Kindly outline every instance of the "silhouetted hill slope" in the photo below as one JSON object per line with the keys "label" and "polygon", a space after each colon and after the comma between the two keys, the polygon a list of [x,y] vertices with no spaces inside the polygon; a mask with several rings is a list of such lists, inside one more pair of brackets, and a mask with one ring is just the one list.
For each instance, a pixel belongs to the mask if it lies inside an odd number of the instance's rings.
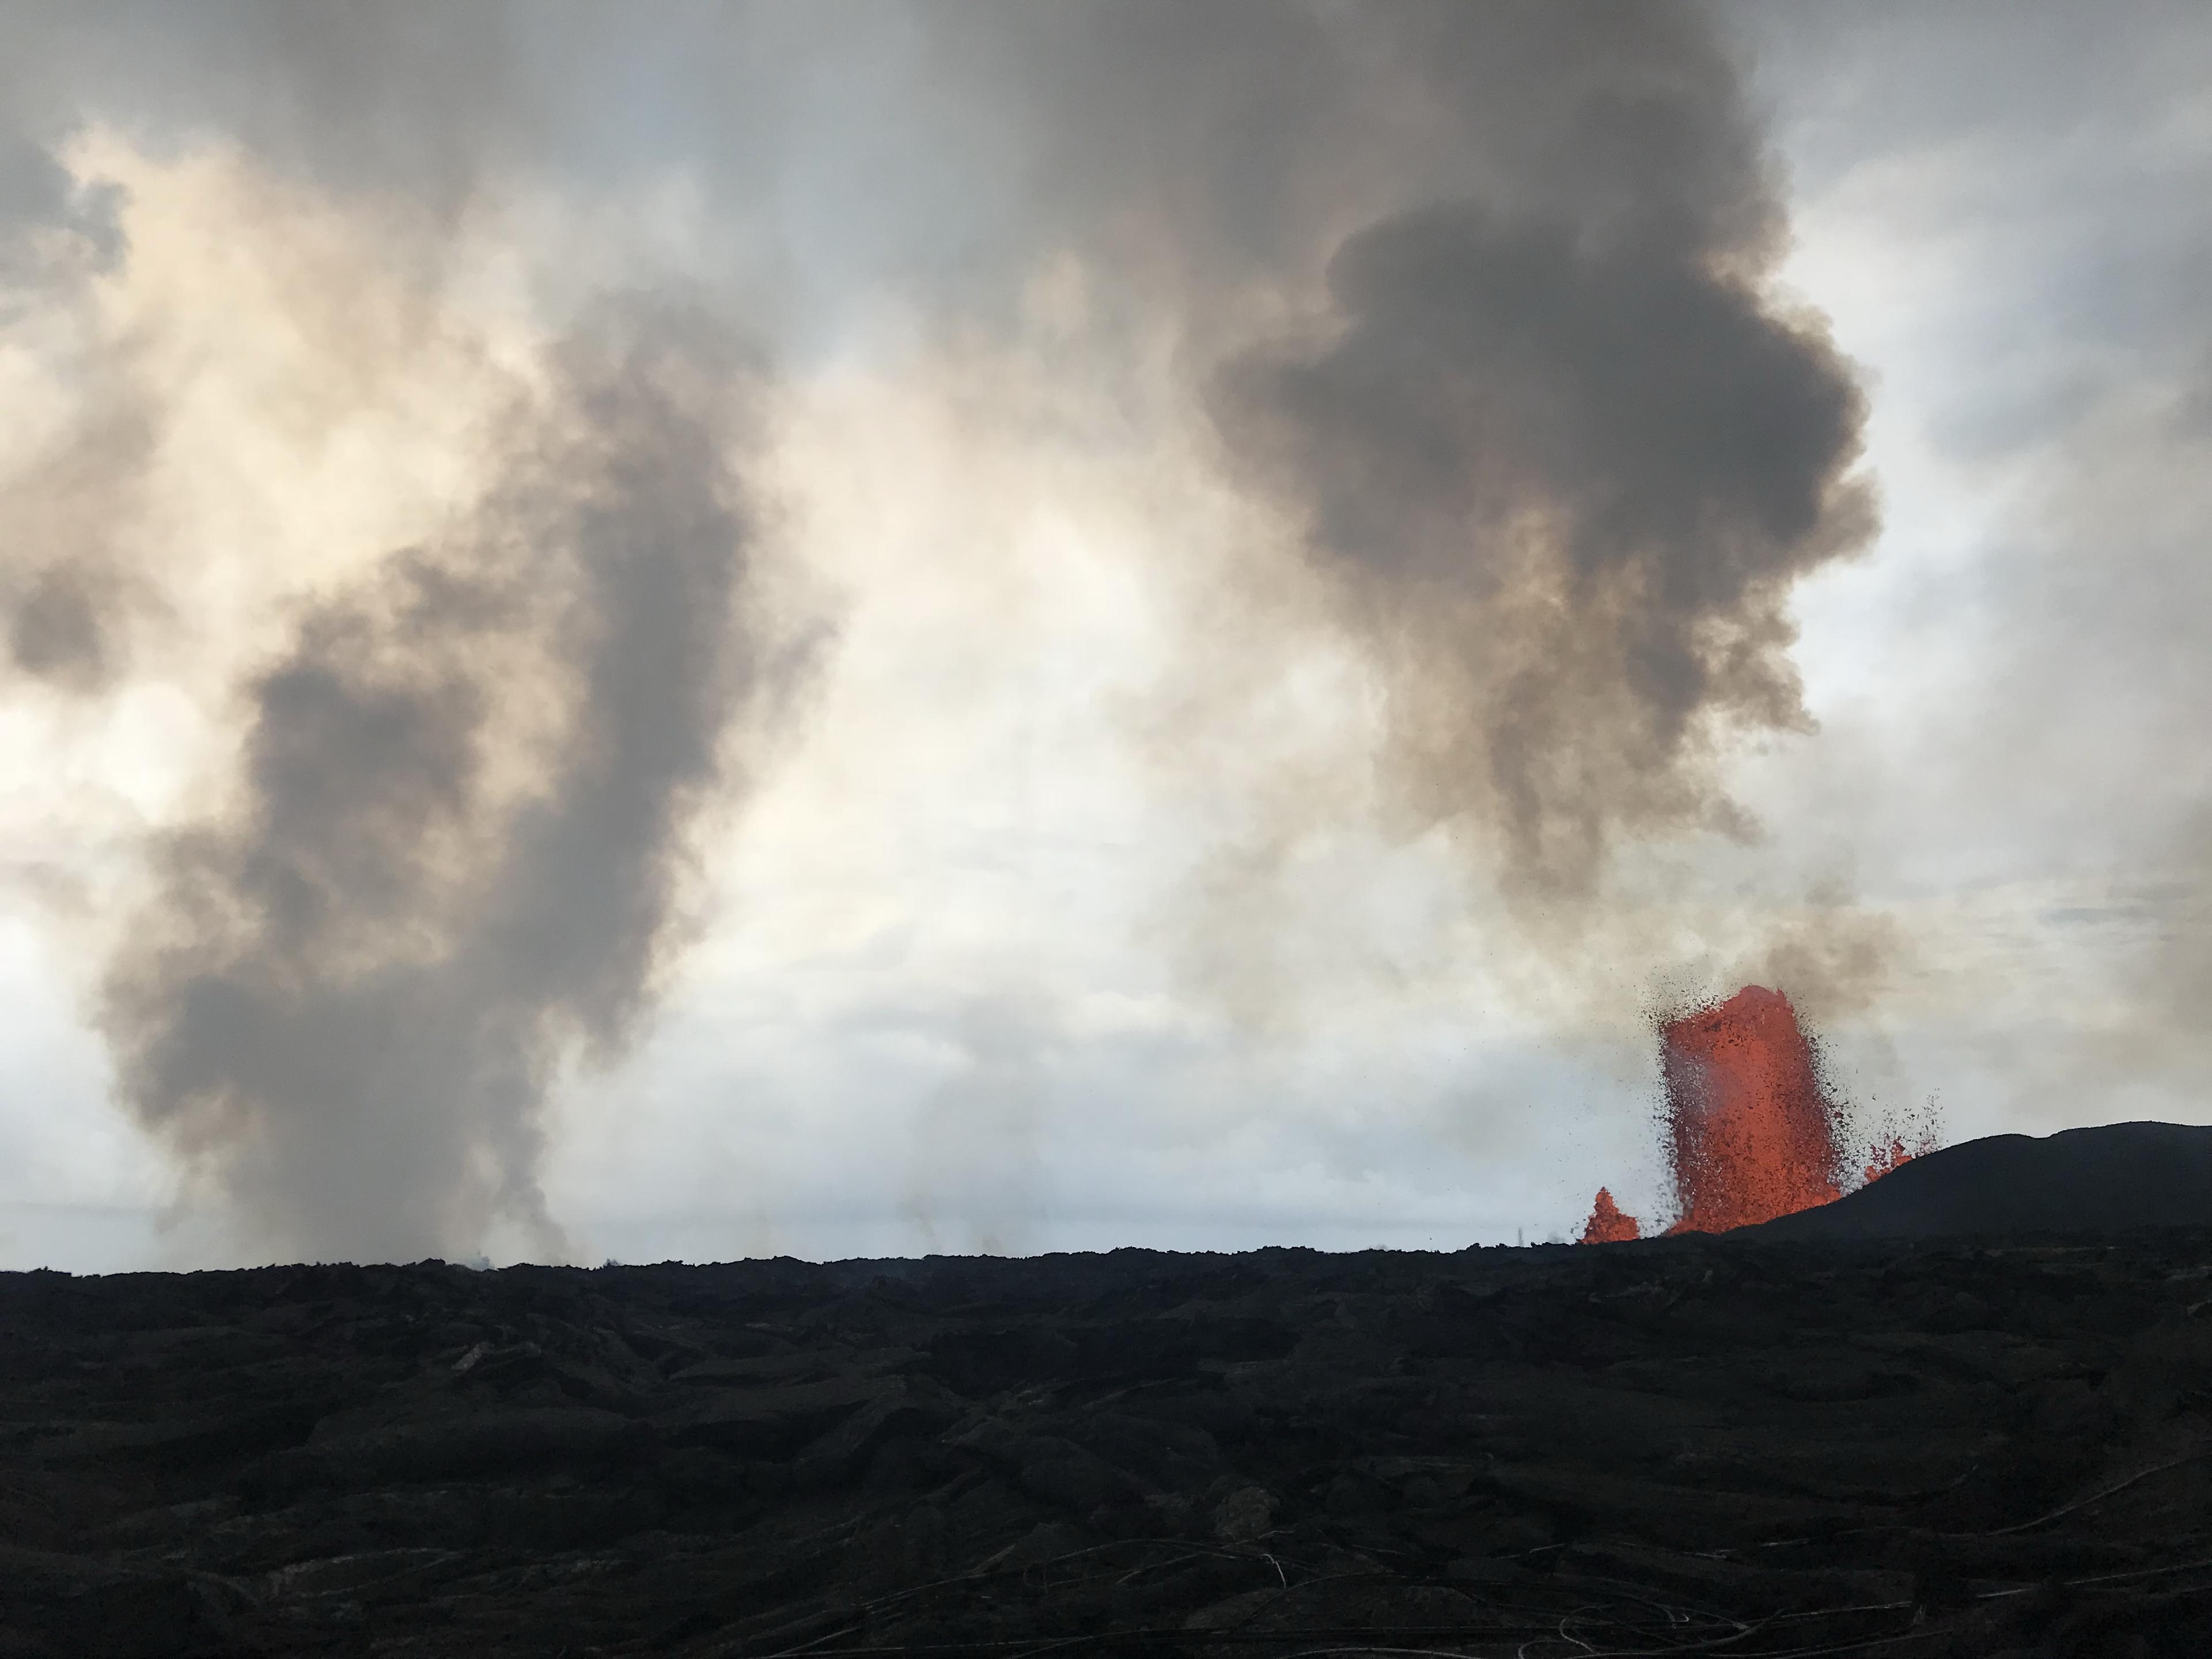
{"label": "silhouetted hill slope", "polygon": [[1840,1200],[1739,1231],[1744,1237],[1780,1239],[1902,1238],[2014,1233],[2108,1233],[2141,1225],[2198,1226],[2212,1224],[2212,1128],[2156,1122],[2133,1122],[2066,1131],[2040,1139],[2015,1134],[1986,1137],[1920,1157]]}

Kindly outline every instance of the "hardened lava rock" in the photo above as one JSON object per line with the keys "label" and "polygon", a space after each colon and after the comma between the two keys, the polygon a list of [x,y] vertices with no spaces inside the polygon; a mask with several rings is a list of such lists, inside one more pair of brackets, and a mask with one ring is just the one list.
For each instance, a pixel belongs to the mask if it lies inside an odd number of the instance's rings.
{"label": "hardened lava rock", "polygon": [[437,1263],[79,1279],[47,1272],[0,1277],[0,1656],[418,1655],[1274,1654],[1389,1649],[1551,1658],[1599,1653],[2082,1655],[2197,1652],[2212,1621],[2212,1230],[1947,1243],[1763,1242],[1756,1234],[1449,1255],[1154,1255],[476,1271]]}

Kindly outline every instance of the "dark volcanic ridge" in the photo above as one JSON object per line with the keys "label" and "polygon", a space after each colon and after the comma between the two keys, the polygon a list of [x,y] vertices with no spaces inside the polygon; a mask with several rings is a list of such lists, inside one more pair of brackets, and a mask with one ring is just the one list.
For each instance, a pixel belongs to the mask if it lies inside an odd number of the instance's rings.
{"label": "dark volcanic ridge", "polygon": [[1921,1155],[1836,1201],[1740,1230],[1747,1236],[1790,1240],[1917,1239],[2028,1234],[2101,1236],[2136,1227],[2212,1226],[2212,1127],[2143,1121],[2063,1131],[2040,1139],[2014,1133],[1989,1137]]}

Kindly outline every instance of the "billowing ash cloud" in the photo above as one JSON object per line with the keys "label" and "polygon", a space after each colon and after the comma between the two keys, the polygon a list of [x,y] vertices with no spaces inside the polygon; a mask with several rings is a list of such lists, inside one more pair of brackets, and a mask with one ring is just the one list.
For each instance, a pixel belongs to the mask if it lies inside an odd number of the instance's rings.
{"label": "billowing ash cloud", "polygon": [[0,488],[0,512],[8,526],[7,563],[0,578],[0,615],[4,615],[6,654],[15,671],[56,687],[82,693],[106,687],[124,666],[131,613],[143,603],[143,583],[116,542],[134,517],[136,491],[153,443],[152,424],[137,397],[120,394],[100,400],[53,448]]}
{"label": "billowing ash cloud", "polygon": [[[94,368],[78,418],[58,437],[42,445],[19,444],[0,474],[0,645],[10,669],[52,686],[78,693],[110,684],[124,662],[131,614],[145,598],[127,559],[114,544],[131,519],[139,482],[156,438],[153,421],[125,352],[121,361]],[[46,149],[0,125],[0,331],[52,295],[58,280],[97,268],[117,252],[111,202],[97,192],[80,191]]]}
{"label": "billowing ash cloud", "polygon": [[227,815],[172,834],[160,849],[161,890],[110,973],[105,1012],[129,1105],[269,1241],[362,1258],[476,1248],[495,1218],[520,1223],[549,1253],[562,1248],[535,1184],[541,1107],[556,1070],[572,1055],[610,1056],[631,1033],[680,914],[691,814],[724,780],[725,734],[789,666],[748,593],[752,534],[731,459],[746,428],[741,368],[706,323],[662,318],[603,323],[569,343],[553,389],[513,424],[494,485],[467,522],[434,545],[404,550],[303,615],[288,650],[252,680],[242,789]]}
{"label": "billowing ash cloud", "polygon": [[[1416,206],[1359,229],[1328,262],[1328,313],[1311,337],[1246,351],[1222,370],[1214,405],[1224,439],[1253,479],[1290,506],[1339,613],[1370,645],[1389,686],[1390,736],[1405,802],[1422,821],[1494,829],[1514,886],[1538,900],[1589,893],[1620,836],[1738,823],[1711,778],[1713,746],[1731,731],[1803,725],[1784,602],[1796,577],[1856,546],[1871,530],[1870,501],[1847,473],[1858,451],[1863,400],[1816,325],[1778,310],[1761,289],[1779,246],[1778,210],[1749,122],[1722,64],[1694,29],[1609,8],[1551,34],[1540,83],[1555,106],[1548,139],[1504,188]],[[1486,83],[1498,67],[1476,39],[1446,54]],[[1505,29],[1469,8],[1469,33]]]}

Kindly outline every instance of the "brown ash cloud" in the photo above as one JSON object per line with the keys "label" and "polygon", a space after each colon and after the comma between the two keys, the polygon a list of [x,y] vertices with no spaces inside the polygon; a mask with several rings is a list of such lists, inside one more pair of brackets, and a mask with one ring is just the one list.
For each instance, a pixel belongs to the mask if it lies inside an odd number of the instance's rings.
{"label": "brown ash cloud", "polygon": [[1471,165],[1468,190],[1378,218],[1346,238],[1327,263],[1327,304],[1309,331],[1237,354],[1218,373],[1213,406],[1226,448],[1248,480],[1290,512],[1334,613],[1368,647],[1388,693],[1388,740],[1400,802],[1421,823],[1447,823],[1494,843],[1513,891],[1540,902],[1589,895],[1620,840],[1702,827],[1741,832],[1743,818],[1714,781],[1716,750],[1735,735],[1808,724],[1789,652],[1790,585],[1863,543],[1873,526],[1869,494],[1853,477],[1865,401],[1817,323],[1778,307],[1768,289],[1783,241],[1781,208],[1751,118],[1725,62],[1688,13],[1565,9],[1546,27],[1509,8],[1502,22],[1477,9],[1435,56],[1480,92],[1506,64],[1535,76],[1553,106],[1500,185]]}
{"label": "brown ash cloud", "polygon": [[564,348],[552,391],[514,422],[492,489],[448,538],[391,556],[366,578],[312,605],[283,653],[249,682],[240,787],[228,812],[169,834],[158,848],[159,889],[108,974],[105,1014],[127,1103],[216,1190],[263,1246],[367,1258],[472,1251],[495,1221],[512,1222],[544,1254],[563,1248],[536,1183],[548,1085],[573,1058],[611,1058],[634,1033],[684,913],[692,817],[726,777],[726,737],[792,667],[752,601],[756,533],[730,463],[746,428],[744,376],[709,324],[665,317],[595,325]]}

